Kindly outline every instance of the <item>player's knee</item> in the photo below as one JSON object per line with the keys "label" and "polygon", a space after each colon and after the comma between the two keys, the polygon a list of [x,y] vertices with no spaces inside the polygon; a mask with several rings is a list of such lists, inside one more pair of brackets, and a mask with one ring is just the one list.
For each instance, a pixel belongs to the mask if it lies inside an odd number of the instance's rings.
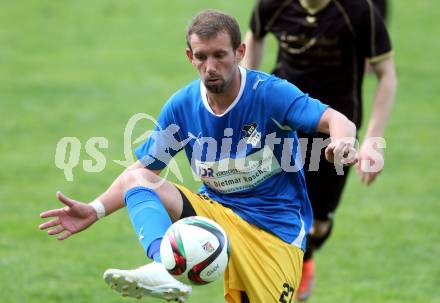
{"label": "player's knee", "polygon": [[142,169],[135,169],[127,171],[121,176],[121,179],[124,192],[125,191],[138,186],[142,186],[148,188],[155,189],[160,182],[161,182],[162,178],[151,171],[146,169],[140,168]]}
{"label": "player's knee", "polygon": [[333,225],[333,221],[334,220],[331,219],[324,221],[315,220],[313,228],[313,234],[312,232],[309,239],[310,241],[310,248],[314,250],[320,248],[329,237],[331,233]]}
{"label": "player's knee", "polygon": [[315,238],[321,238],[328,234],[332,224],[332,221],[330,220],[321,221],[319,220],[315,220],[313,226],[313,231],[311,235]]}

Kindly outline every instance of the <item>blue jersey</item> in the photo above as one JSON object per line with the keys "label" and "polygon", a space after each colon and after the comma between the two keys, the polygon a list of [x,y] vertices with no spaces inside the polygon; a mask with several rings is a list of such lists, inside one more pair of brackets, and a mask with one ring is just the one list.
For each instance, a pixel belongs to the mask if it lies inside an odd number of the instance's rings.
{"label": "blue jersey", "polygon": [[245,69],[240,67],[241,83],[239,94],[228,109],[222,115],[216,115],[209,106],[205,87],[200,80],[194,81],[174,94],[164,106],[159,116],[156,131],[140,146],[135,150],[136,156],[147,168],[156,170],[165,168],[173,156],[181,150],[185,151],[194,172],[203,182],[200,192],[231,209],[248,222],[257,226],[300,248],[305,249],[305,237],[311,226],[313,218],[302,167],[297,155],[298,140],[296,129],[306,133],[315,132],[318,123],[327,106],[303,93],[297,87],[286,81],[264,73]]}

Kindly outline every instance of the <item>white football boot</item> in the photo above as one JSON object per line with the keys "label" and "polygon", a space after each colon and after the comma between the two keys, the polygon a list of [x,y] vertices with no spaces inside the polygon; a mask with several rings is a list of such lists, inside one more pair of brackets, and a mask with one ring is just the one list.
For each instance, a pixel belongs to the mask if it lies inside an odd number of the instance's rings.
{"label": "white football boot", "polygon": [[120,293],[125,297],[131,297],[139,299],[143,297],[152,297],[170,301],[185,302],[190,295],[192,290],[190,286],[184,284],[178,281],[169,274],[162,263],[153,262],[136,269],[130,270],[109,269],[104,273],[103,277],[106,283],[113,289]]}

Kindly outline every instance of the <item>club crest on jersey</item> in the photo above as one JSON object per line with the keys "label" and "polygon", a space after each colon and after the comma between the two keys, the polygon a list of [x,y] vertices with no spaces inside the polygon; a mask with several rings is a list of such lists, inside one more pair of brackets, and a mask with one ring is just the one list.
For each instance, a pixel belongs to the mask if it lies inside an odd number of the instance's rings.
{"label": "club crest on jersey", "polygon": [[254,147],[256,147],[260,141],[261,139],[261,132],[258,132],[257,129],[258,125],[254,121],[254,123],[247,124],[242,127],[242,131],[245,133],[244,136],[245,139],[247,144],[251,144]]}

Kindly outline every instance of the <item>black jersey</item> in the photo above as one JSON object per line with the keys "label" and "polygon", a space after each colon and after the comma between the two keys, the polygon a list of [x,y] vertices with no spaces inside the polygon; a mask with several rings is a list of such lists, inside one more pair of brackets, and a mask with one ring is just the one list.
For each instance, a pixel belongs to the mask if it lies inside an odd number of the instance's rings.
{"label": "black jersey", "polygon": [[370,0],[333,0],[324,8],[315,14],[310,13],[296,0],[259,0],[256,5],[252,14],[250,27],[256,37],[262,38],[268,33],[273,33],[277,39],[279,47],[277,63],[273,73],[293,83],[305,92],[343,113],[359,127],[361,123],[362,112],[361,89],[365,62],[366,58],[379,61],[390,54],[391,48],[390,40],[385,26],[379,13]]}
{"label": "black jersey", "polygon": [[381,16],[384,20],[385,22],[387,21],[388,13],[388,5],[387,0],[372,0],[375,6],[378,10]]}

